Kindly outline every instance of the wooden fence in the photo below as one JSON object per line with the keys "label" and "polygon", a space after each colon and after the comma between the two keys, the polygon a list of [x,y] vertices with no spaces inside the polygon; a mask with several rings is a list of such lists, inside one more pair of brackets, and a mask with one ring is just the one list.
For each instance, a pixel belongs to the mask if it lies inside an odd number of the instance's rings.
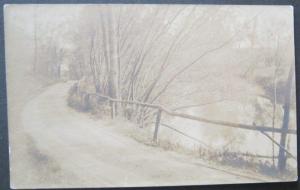
{"label": "wooden fence", "polygon": [[[277,143],[271,136],[266,133],[268,132],[281,133],[281,135],[286,136],[287,134],[291,134],[295,135],[297,134],[296,130],[287,128],[283,129],[276,128],[263,126],[251,125],[244,124],[240,123],[236,123],[224,121],[208,119],[191,115],[186,114],[172,111],[160,105],[152,104],[136,101],[131,101],[115,99],[105,95],[93,93],[88,95],[94,95],[103,99],[105,99],[110,102],[111,108],[111,114],[113,118],[115,114],[115,103],[132,104],[141,106],[149,108],[157,109],[154,133],[153,136],[153,141],[157,143],[159,130],[160,125],[171,127],[165,124],[161,124],[161,119],[163,113],[171,116],[183,118],[187,119],[206,123],[213,124],[212,126],[217,125],[221,126],[226,127],[236,128],[261,132],[264,135],[276,145],[278,146],[280,150],[287,153],[283,155],[281,154],[275,158],[286,161],[287,158],[291,158],[297,161],[297,158],[285,148],[285,142]],[[175,130],[177,132],[187,136],[187,134],[183,134],[181,131]],[[279,162],[278,165],[282,165]],[[187,137],[194,138],[189,136]],[[285,170],[285,163],[284,168]],[[285,158],[279,158],[284,157]]]}

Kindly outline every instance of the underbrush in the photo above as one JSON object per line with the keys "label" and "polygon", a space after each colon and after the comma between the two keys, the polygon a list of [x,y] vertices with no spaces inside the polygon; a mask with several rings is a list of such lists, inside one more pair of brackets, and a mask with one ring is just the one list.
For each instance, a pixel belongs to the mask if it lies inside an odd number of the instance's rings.
{"label": "underbrush", "polygon": [[260,155],[255,155],[248,153],[241,152],[237,151],[238,152],[232,152],[229,150],[218,150],[220,151],[214,150],[215,151],[209,150],[209,151],[199,148],[199,157],[203,158],[207,160],[211,160],[220,163],[218,164],[233,166],[231,167],[236,167],[242,169],[247,169],[267,176],[284,179],[289,179],[294,176],[296,176],[296,175],[291,168],[287,167],[287,169],[283,172],[279,172],[276,166],[277,160],[276,158],[275,160],[275,164],[272,163],[272,159],[270,158],[263,158],[262,159]]}
{"label": "underbrush", "polygon": [[96,116],[101,118],[102,116],[111,114],[110,113],[110,109],[109,105],[106,100],[102,99],[99,98],[94,95],[92,95],[79,87],[78,83],[74,83],[69,90],[68,95],[67,102],[69,106],[79,111],[84,112],[89,112]]}
{"label": "underbrush", "polygon": [[[149,126],[150,123],[149,120],[152,120],[153,116],[152,110],[148,110],[144,107],[131,104],[124,104],[120,103],[112,105],[110,101],[106,98],[101,96],[102,95],[97,93],[93,86],[88,82],[83,79],[73,84],[69,90],[68,95],[67,102],[69,106],[81,112],[88,112],[100,118],[108,116],[112,117],[113,113],[115,115],[113,117],[117,116],[125,118],[130,121],[136,124],[142,128]],[[119,111],[112,113],[112,107],[114,107],[114,109]],[[118,107],[118,109],[115,108]]]}
{"label": "underbrush", "polygon": [[297,174],[293,168],[288,165],[286,169],[282,172],[279,172],[276,166],[277,160],[275,158],[275,164],[272,163],[272,159],[268,158],[263,158],[259,155],[253,155],[253,154],[236,151],[237,152],[232,152],[229,150],[223,149],[225,150],[218,150],[210,149],[200,146],[193,150],[189,150],[184,147],[178,143],[173,143],[168,140],[161,140],[157,143],[151,145],[161,147],[165,150],[168,150],[184,152],[190,154],[199,158],[202,160],[208,161],[218,165],[224,166],[228,166],[239,169],[243,170],[247,170],[264,175],[269,177],[283,179],[281,180],[296,178]]}
{"label": "underbrush", "polygon": [[[196,147],[193,149],[188,149],[179,143],[173,142],[167,139],[162,138],[157,142],[152,141],[152,131],[148,130],[146,133],[144,129],[142,132],[137,133],[131,133],[131,137],[137,141],[144,144],[148,146],[158,147],[166,151],[173,151],[193,156],[202,160],[210,163],[214,165],[225,166],[235,168],[237,168],[242,171],[251,171],[268,177],[280,179],[282,180],[296,178],[297,174],[294,169],[287,165],[287,169],[283,172],[279,173],[276,166],[271,163],[271,159],[267,158],[260,158],[260,155],[253,155],[249,153],[237,152],[232,152],[229,150],[216,150],[210,149],[200,146]],[[275,158],[275,164],[277,160]]]}

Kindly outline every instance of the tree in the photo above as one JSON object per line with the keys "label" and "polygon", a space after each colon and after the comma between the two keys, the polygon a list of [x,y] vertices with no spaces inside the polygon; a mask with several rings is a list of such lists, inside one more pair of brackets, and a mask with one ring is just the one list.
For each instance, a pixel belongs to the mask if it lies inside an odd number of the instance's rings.
{"label": "tree", "polygon": [[286,153],[284,149],[286,146],[286,142],[287,132],[289,125],[290,104],[291,98],[292,87],[293,83],[294,75],[294,64],[292,64],[290,68],[289,74],[288,77],[286,84],[284,106],[284,113],[282,127],[282,132],[281,136],[280,143],[281,146],[279,150],[278,161],[278,168],[281,172],[282,171],[286,168]]}

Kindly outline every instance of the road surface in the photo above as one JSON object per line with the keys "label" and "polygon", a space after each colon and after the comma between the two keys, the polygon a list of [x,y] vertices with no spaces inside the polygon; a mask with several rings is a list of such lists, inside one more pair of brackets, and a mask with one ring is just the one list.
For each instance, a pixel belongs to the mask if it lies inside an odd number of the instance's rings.
{"label": "road surface", "polygon": [[[74,110],[67,105],[67,95],[71,82],[55,84],[51,86],[28,102],[21,113],[21,121],[25,132],[30,138],[26,154],[30,154],[30,159],[34,172],[26,171],[23,176],[33,179],[24,183],[12,182],[12,187],[37,187],[41,188],[46,187],[104,187],[127,186],[183,185],[226,183],[260,182],[259,178],[252,178],[250,174],[245,173],[240,175],[229,172],[229,170],[211,167],[200,160],[184,154],[164,150],[158,147],[152,147],[136,141],[132,138],[118,131],[117,127],[113,125],[114,121],[96,119],[85,113],[81,113]],[[38,175],[34,177],[28,175]]]}

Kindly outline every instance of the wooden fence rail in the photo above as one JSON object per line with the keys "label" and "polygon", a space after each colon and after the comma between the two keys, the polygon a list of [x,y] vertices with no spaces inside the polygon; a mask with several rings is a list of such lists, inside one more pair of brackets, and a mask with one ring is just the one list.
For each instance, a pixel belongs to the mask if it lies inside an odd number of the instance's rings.
{"label": "wooden fence rail", "polygon": [[208,119],[200,117],[182,113],[172,111],[160,105],[145,103],[137,101],[132,101],[115,99],[108,96],[94,93],[93,95],[95,95],[99,97],[104,98],[110,101],[114,102],[130,104],[134,104],[157,109],[160,111],[165,113],[171,116],[184,118],[201,122],[208,123],[216,125],[220,125],[225,127],[238,128],[242,129],[258,131],[269,132],[281,133],[284,132],[288,134],[296,134],[296,130],[294,129],[288,129],[285,131],[281,130],[283,129],[268,127],[264,126],[252,125],[243,124],[217,120]]}
{"label": "wooden fence rail", "polygon": [[[184,118],[187,119],[206,123],[213,124],[212,126],[217,125],[227,127],[243,129],[248,130],[258,131],[262,133],[263,134],[275,144],[279,146],[280,150],[285,152],[286,154],[285,158],[284,158],[286,161],[286,158],[290,157],[296,160],[296,157],[289,152],[285,147],[281,146],[281,144],[277,143],[273,138],[269,136],[266,132],[271,132],[285,134],[292,134],[296,135],[297,131],[294,129],[284,129],[284,130],[277,128],[263,126],[251,125],[230,122],[217,120],[208,119],[200,117],[187,114],[181,113],[174,111],[172,111],[160,105],[155,104],[151,104],[137,101],[121,100],[112,98],[108,96],[97,93],[96,92],[88,95],[92,95],[105,99],[110,102],[111,106],[111,113],[113,118],[115,114],[115,108],[114,103],[134,104],[137,105],[144,106],[150,108],[157,109],[157,113],[154,132],[153,137],[153,141],[157,143],[159,129],[161,118],[162,112],[171,116]],[[282,159],[279,155],[279,160]],[[282,169],[281,167],[280,170]]]}

